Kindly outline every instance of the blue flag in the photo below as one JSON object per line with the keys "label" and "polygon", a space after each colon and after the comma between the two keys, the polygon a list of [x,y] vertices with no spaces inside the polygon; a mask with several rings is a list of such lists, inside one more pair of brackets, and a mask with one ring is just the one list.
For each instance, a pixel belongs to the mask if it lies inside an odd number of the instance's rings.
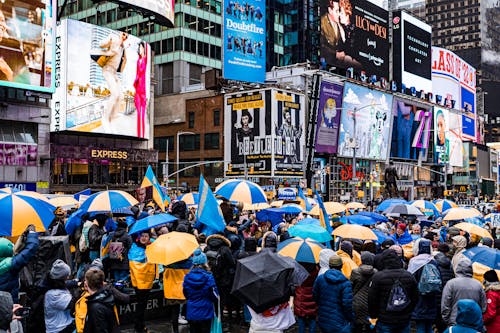
{"label": "blue flag", "polygon": [[310,203],[307,199],[303,192],[302,188],[299,185],[298,188],[298,194],[299,198],[303,200],[305,206],[302,207],[308,212],[312,209],[312,205]]}
{"label": "blue flag", "polygon": [[325,227],[329,234],[331,234],[333,230],[330,224],[329,215],[328,215],[325,207],[320,195],[319,195],[317,191],[315,191],[315,193],[318,203],[320,210],[320,220],[321,224]]}
{"label": "blue flag", "polygon": [[202,223],[205,227],[203,231],[207,236],[214,233],[224,231],[226,226],[222,212],[220,207],[209,185],[204,178],[203,175],[200,175],[199,192],[199,202],[197,211],[196,215],[197,223]]}

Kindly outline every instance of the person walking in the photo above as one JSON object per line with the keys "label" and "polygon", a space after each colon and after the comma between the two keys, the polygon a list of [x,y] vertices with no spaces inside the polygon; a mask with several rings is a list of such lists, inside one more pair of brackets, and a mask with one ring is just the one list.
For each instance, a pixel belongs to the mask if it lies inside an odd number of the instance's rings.
{"label": "person walking", "polygon": [[308,327],[309,333],[313,333],[316,332],[316,319],[318,311],[318,307],[317,304],[313,298],[313,289],[314,283],[318,275],[319,270],[316,264],[312,263],[300,263],[308,272],[309,274],[305,281],[299,286],[295,288],[295,296],[293,299],[293,306],[294,313],[297,318],[298,326],[298,333],[305,333]]}
{"label": "person walking", "polygon": [[462,299],[457,302],[457,310],[456,323],[447,328],[443,333],[479,333],[484,332],[481,309],[477,302],[473,300],[467,299]]}
{"label": "person walking", "polygon": [[453,257],[451,261],[453,270],[456,276],[457,272],[457,268],[459,263],[465,258],[467,258],[463,253],[465,252],[467,244],[467,239],[463,236],[459,235],[452,237],[453,253],[454,253]]}
{"label": "person walking", "polygon": [[484,282],[486,297],[487,308],[483,315],[483,321],[485,325],[488,332],[500,332],[500,284],[498,276],[495,270],[490,270],[484,273]]}
{"label": "person walking", "polygon": [[353,332],[358,333],[366,333],[375,331],[370,327],[370,323],[368,320],[368,297],[369,285],[374,274],[375,274],[376,270],[373,265],[375,255],[364,250],[361,254],[361,260],[362,264],[357,268],[352,271],[350,279],[353,291],[353,308],[355,315],[355,323]]}

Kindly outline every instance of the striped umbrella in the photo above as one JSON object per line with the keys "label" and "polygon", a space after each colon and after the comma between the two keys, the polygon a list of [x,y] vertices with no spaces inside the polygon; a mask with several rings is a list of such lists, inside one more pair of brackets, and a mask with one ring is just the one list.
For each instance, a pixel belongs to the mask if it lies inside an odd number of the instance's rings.
{"label": "striped umbrella", "polygon": [[5,188],[0,188],[0,193],[6,193],[10,194],[14,193],[19,192],[19,190],[9,187],[3,187]]}
{"label": "striped umbrella", "polygon": [[411,205],[416,207],[421,210],[424,214],[428,216],[430,215],[439,216],[439,211],[435,205],[432,202],[424,200],[416,200],[411,203]]}
{"label": "striped umbrella", "polygon": [[277,250],[279,254],[285,256],[290,257],[294,259],[298,262],[315,263],[319,263],[319,252],[326,247],[310,238],[304,239],[300,238],[291,238],[279,243]]}
{"label": "striped umbrella", "polygon": [[467,218],[477,217],[481,217],[482,215],[477,209],[473,208],[465,208],[460,207],[456,208],[452,208],[446,211],[446,214],[443,219],[444,221],[463,220]]}
{"label": "striped umbrella", "polygon": [[83,203],[80,208],[81,211],[86,212],[92,212],[97,211],[110,212],[116,209],[128,207],[133,206],[139,202],[132,196],[126,192],[117,190],[109,190],[107,191],[102,191],[94,194],[88,197]]}
{"label": "striped umbrella", "polygon": [[0,193],[0,216],[2,216],[2,220],[0,224],[0,236],[16,236],[20,235],[24,232],[28,225],[33,224],[36,228],[36,230],[42,232],[46,230],[54,218],[54,212],[55,207],[50,205],[45,202],[38,199],[27,196],[17,196],[16,194]]}
{"label": "striped umbrella", "polygon": [[219,185],[216,189],[215,194],[223,197],[231,201],[236,201],[245,203],[250,204],[263,203],[267,203],[266,195],[262,188],[257,184],[253,182],[246,180],[235,179],[226,181]]}
{"label": "striped umbrella", "polygon": [[439,199],[441,200],[436,200],[434,203],[439,212],[442,213],[452,208],[457,208],[458,206],[456,203],[450,200],[444,199]]}
{"label": "striped umbrella", "polygon": [[195,192],[192,192],[184,194],[178,198],[180,200],[186,203],[186,205],[195,205],[199,204],[199,193]]}
{"label": "striped umbrella", "polygon": [[417,207],[406,204],[398,204],[396,205],[392,205],[383,212],[385,215],[390,216],[411,215],[419,216],[423,216],[424,215]]}

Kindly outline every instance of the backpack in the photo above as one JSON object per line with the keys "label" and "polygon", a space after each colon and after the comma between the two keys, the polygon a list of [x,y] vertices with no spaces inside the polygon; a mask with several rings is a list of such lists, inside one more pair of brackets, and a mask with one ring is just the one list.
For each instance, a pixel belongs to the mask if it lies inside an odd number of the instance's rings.
{"label": "backpack", "polygon": [[398,278],[393,284],[388,299],[386,307],[386,311],[391,312],[398,312],[403,310],[410,305],[411,301],[403,287],[401,283]]}
{"label": "backpack", "polygon": [[78,245],[79,247],[79,251],[82,253],[87,251],[89,246],[89,241],[88,236],[89,230],[92,225],[92,222],[88,221],[86,221],[83,226],[81,235],[79,241]]}
{"label": "backpack", "polygon": [[109,249],[108,251],[110,260],[111,259],[122,260],[123,258],[124,246],[122,242],[114,240],[109,243]]}
{"label": "backpack", "polygon": [[219,271],[218,269],[222,260],[222,256],[220,252],[220,249],[216,251],[214,250],[208,250],[206,253],[208,265],[209,266],[211,271],[214,275],[214,277],[216,276]]}
{"label": "backpack", "polygon": [[424,265],[418,284],[418,290],[420,294],[424,295],[441,291],[442,282],[441,281],[439,269],[434,265],[429,263]]}

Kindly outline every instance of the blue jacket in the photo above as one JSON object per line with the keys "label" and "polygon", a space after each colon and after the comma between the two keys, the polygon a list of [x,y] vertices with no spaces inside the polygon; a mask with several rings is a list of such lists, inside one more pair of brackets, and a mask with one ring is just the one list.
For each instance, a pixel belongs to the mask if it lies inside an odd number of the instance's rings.
{"label": "blue jacket", "polygon": [[30,260],[34,257],[38,248],[39,244],[38,233],[29,232],[26,239],[26,244],[23,250],[16,255],[12,257],[12,260],[10,268],[6,273],[0,275],[0,291],[10,292],[12,296],[14,304],[19,302],[18,298],[19,286],[19,273],[23,267],[27,265]]}
{"label": "blue jacket", "polygon": [[[462,299],[457,302],[457,316],[456,320],[457,324],[452,327],[452,333],[472,333],[483,332],[483,324],[481,308],[479,306],[476,301],[469,299]],[[450,333],[450,327],[443,332],[446,333]]]}
{"label": "blue jacket", "polygon": [[352,303],[353,296],[352,291],[352,286],[349,280],[343,275],[341,271],[334,269],[330,269],[323,274],[317,277],[313,287],[313,297],[318,305],[318,325],[322,331],[329,332],[350,332],[354,318]]}
{"label": "blue jacket", "polygon": [[204,269],[196,267],[191,270],[184,278],[183,287],[183,293],[187,300],[186,317],[187,320],[211,320],[214,316],[214,302],[217,300],[218,294],[217,288],[212,274]]}
{"label": "blue jacket", "polygon": [[399,236],[396,234],[395,234],[391,236],[394,241],[395,241],[397,245],[405,245],[411,243],[413,240],[412,236],[409,234],[408,230],[405,230],[403,234],[404,235]]}

